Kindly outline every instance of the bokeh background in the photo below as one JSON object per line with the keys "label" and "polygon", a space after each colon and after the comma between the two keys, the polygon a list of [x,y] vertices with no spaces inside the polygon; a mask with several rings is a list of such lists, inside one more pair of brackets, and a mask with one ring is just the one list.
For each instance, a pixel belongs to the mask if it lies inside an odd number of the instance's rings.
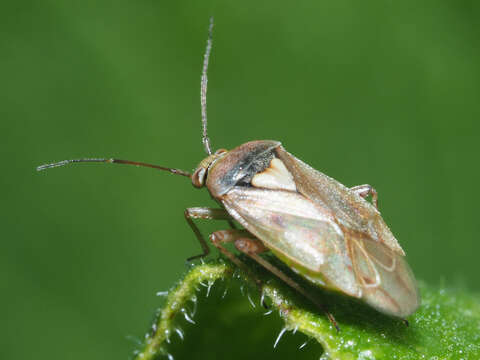
{"label": "bokeh background", "polygon": [[[209,74],[209,127],[213,148],[231,148],[252,139],[278,139],[291,153],[349,186],[370,182],[379,191],[382,214],[403,246],[417,277],[433,285],[445,284],[479,292],[479,180],[480,52],[479,3],[472,1],[371,1],[341,0],[281,2],[275,1],[1,1],[0,5],[0,143],[2,158],[1,182],[0,317],[0,357],[24,359],[127,359],[135,345],[127,336],[142,338],[161,300],[154,293],[170,288],[185,270],[185,258],[199,252],[199,246],[183,218],[184,207],[213,205],[206,191],[195,190],[187,179],[143,168],[93,165],[73,166],[36,174],[35,167],[41,163],[77,157],[112,156],[192,170],[204,156],[200,133],[199,83],[209,15],[215,15],[214,46]],[[224,225],[202,223],[205,233]]]}

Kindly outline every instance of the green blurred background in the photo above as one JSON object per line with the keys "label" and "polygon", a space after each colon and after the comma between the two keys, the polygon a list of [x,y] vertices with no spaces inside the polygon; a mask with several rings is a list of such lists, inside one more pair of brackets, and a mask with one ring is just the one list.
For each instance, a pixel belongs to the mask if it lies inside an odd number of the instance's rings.
{"label": "green blurred background", "polygon": [[[142,337],[161,301],[154,293],[170,288],[185,270],[185,258],[199,252],[199,246],[182,216],[185,207],[213,205],[206,191],[194,190],[187,179],[147,169],[117,166],[73,166],[36,174],[34,167],[45,162],[85,156],[113,156],[191,170],[204,156],[200,133],[199,81],[209,15],[215,15],[214,47],[209,74],[209,126],[213,148],[231,148],[252,139],[278,139],[296,156],[349,186],[370,182],[379,191],[382,214],[400,241],[418,278],[433,285],[448,284],[479,292],[478,255],[480,251],[478,210],[479,196],[480,35],[478,3],[473,1],[296,1],[121,1],[2,1],[0,5],[0,109],[2,169],[1,245],[0,258],[1,310],[0,357],[26,359],[127,359],[135,345],[126,336]],[[201,224],[206,233],[225,224]]]}

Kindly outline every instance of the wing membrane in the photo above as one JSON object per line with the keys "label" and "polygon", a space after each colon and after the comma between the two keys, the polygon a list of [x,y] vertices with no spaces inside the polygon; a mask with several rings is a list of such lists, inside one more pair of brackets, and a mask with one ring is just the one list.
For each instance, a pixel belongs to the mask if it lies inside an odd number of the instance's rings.
{"label": "wing membrane", "polygon": [[362,298],[373,307],[387,314],[402,317],[406,317],[415,311],[420,304],[420,299],[415,279],[411,270],[402,255],[397,254],[385,245],[374,241],[368,238],[365,234],[344,230],[345,236],[345,240],[350,251],[354,271],[357,279],[362,286]]}
{"label": "wing membrane", "polygon": [[299,193],[288,191],[262,189],[243,187],[234,187],[222,198],[222,202],[231,215],[266,245],[282,258],[286,258],[294,263],[293,268],[297,265],[310,271],[313,277],[322,274],[322,279],[333,288],[339,289],[352,296],[359,296],[360,292],[353,271],[343,237],[343,233],[330,212],[307,199]]}

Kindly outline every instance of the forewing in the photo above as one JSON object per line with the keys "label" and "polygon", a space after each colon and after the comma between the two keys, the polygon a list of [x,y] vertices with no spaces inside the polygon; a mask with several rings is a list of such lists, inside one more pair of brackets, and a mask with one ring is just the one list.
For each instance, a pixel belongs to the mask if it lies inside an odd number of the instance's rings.
{"label": "forewing", "polygon": [[320,274],[327,284],[352,296],[360,296],[359,290],[345,244],[342,231],[335,222],[330,212],[314,203],[297,192],[280,190],[262,189],[251,187],[235,187],[222,197],[222,202],[229,213],[249,231],[261,240],[270,249],[300,266],[316,274]]}
{"label": "forewing", "polygon": [[288,170],[292,174],[298,192],[314,202],[331,210],[339,223],[350,229],[368,234],[371,239],[384,244],[398,254],[405,255],[397,241],[375,207],[357,194],[334,179],[314,169],[291,154],[286,151],[282,146],[275,147],[275,153],[278,158],[282,160]]}
{"label": "forewing", "polygon": [[406,317],[415,311],[420,304],[420,298],[415,279],[411,270],[403,256],[393,251],[385,245],[369,239],[365,234],[344,229],[345,240],[350,253],[354,271],[359,284],[362,289],[362,298],[370,305],[380,311],[389,315],[400,317]]}

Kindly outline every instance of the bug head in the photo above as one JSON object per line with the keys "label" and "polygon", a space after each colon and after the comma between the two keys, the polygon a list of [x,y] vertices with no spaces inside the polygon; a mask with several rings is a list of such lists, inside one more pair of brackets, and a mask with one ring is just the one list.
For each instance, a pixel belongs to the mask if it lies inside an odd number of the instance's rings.
{"label": "bug head", "polygon": [[225,156],[228,151],[225,149],[219,149],[214,153],[210,155],[201,161],[194,172],[191,177],[193,186],[197,188],[201,188],[205,185],[208,172],[211,167],[214,163],[220,159]]}

